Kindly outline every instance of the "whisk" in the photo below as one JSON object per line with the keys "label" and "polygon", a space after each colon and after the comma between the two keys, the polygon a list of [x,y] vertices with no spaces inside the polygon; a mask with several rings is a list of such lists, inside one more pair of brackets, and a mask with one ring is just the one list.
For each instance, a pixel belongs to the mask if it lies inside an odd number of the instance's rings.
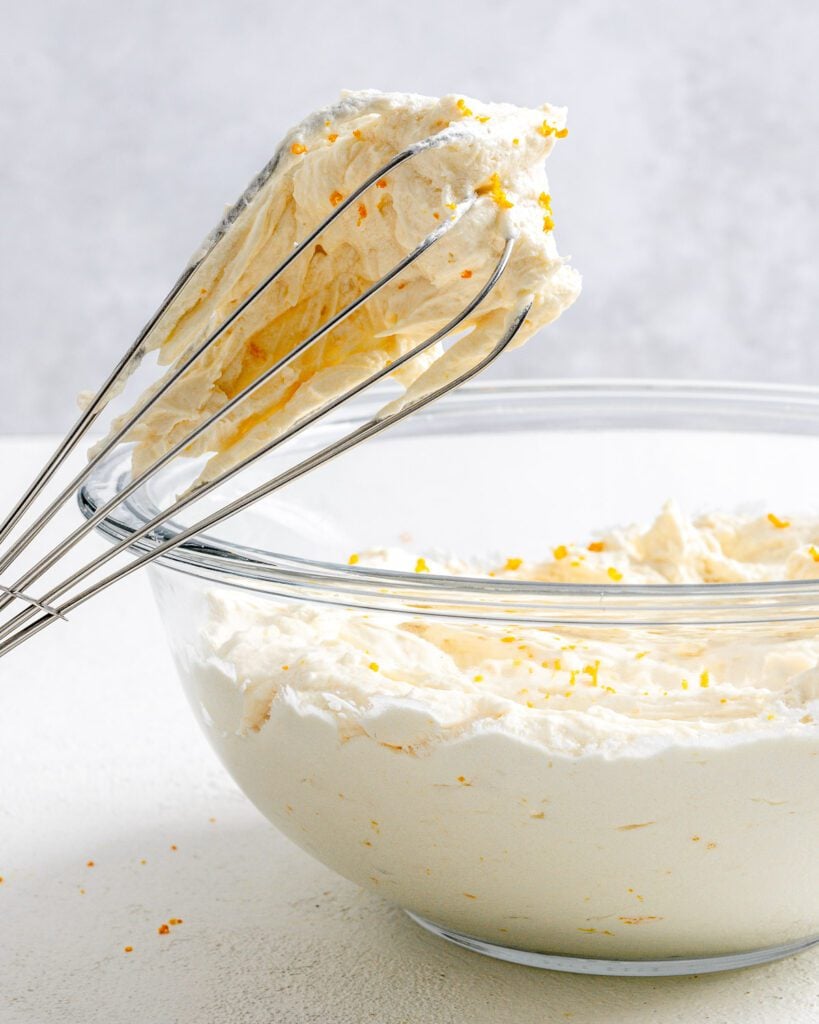
{"label": "whisk", "polygon": [[[530,298],[511,314],[501,336],[491,350],[445,384],[391,412],[383,411],[340,438],[165,540],[154,535],[165,523],[239,473],[457,330],[493,290],[508,264],[516,238],[507,236],[496,264],[473,298],[444,326],[385,367],[331,399],[212,480],[198,484],[127,537],[35,597],[29,589],[119,505],[206,432],[410,266],[470,212],[477,198],[474,192],[457,204],[452,217],[438,226],[390,270],[258,376],[228,402],[131,479],[119,492],[10,584],[0,583],[0,613],[7,612],[0,626],[0,658],[132,572],[402,420],[451,391],[489,366],[514,339],[532,307]],[[192,275],[216,248],[232,223],[273,172],[277,162],[275,157],[230,211],[210,239],[203,253],[187,268],[36,477],[0,525],[0,574],[5,574],[100,463],[123,441],[146,413],[174,386],[241,315],[339,218],[389,172],[426,151],[459,141],[458,129],[448,129],[403,149],[356,188],[266,276],[223,322],[206,336],[115,431],[95,454],[37,515],[32,508],[141,358],[151,331]],[[131,561],[107,574],[100,574],[106,564],[122,554],[133,554]],[[135,546],[147,537],[154,544],[148,551]],[[84,589],[76,588],[94,577]]]}

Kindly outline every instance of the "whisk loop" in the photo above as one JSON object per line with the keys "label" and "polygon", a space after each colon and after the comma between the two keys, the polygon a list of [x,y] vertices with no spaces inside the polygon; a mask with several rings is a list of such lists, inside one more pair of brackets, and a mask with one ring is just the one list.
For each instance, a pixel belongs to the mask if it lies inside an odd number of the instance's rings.
{"label": "whisk loop", "polygon": [[[448,233],[473,208],[476,198],[474,192],[457,205],[453,214],[373,284],[272,365],[128,483],[121,490],[10,585],[0,584],[0,612],[18,600],[27,606],[0,626],[0,657],[125,576],[392,425],[439,398],[486,368],[510,343],[524,323],[532,304],[529,299],[512,315],[505,331],[491,351],[444,385],[389,414],[382,414],[163,542],[154,535],[163,524],[271,452],[457,330],[493,290],[508,264],[516,239],[507,238],[495,267],[475,295],[447,324],[394,361],[305,416],[249,456],[205,483],[200,483],[136,531],[36,598],[27,592],[112,511],[225,416],[229,414],[392,281]],[[0,571],[8,570],[107,455],[125,439],[142,418],[256,300],[336,220],[382,178],[403,163],[432,148],[459,140],[458,130],[449,129],[406,148],[371,175],[343,201],[183,360],[124,422],[87,463],[30,524],[0,558]],[[25,520],[30,508],[107,405],[123,375],[140,359],[150,332],[192,274],[212,252],[251,193],[241,198],[199,260],[187,269],[35,479],[0,526],[0,544]],[[150,537],[155,546],[60,604],[53,603],[115,558]],[[256,191],[275,165],[273,161],[255,183]]]}

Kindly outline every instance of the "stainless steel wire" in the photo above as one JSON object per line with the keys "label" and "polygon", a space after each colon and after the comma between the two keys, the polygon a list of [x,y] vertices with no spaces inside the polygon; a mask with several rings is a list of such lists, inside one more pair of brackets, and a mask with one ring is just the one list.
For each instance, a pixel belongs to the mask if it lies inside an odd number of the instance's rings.
{"label": "stainless steel wire", "polygon": [[[508,237],[494,269],[472,299],[443,327],[393,362],[310,413],[251,455],[209,481],[196,486],[133,533],[35,598],[28,589],[53,567],[118,506],[206,432],[364,304],[445,236],[474,207],[474,192],[458,203],[451,219],[446,220],[377,281],[277,361],[131,481],[10,585],[0,584],[0,613],[17,600],[26,606],[0,626],[0,657],[137,569],[417,411],[483,370],[505,349],[523,325],[532,303],[526,300],[512,316],[505,331],[492,350],[448,383],[386,416],[382,414],[163,542],[154,536],[163,524],[368,388],[457,330],[489,295],[507,267],[516,240]],[[286,269],[338,218],[377,182],[401,164],[430,149],[458,140],[458,131],[447,130],[404,149],[363,182],[277,266],[221,324],[197,345],[136,410],[130,413],[100,449],[29,525],[25,525],[26,514],[113,396],[124,374],[142,357],[149,334],[194,271],[225,235],[219,233],[200,259],[185,271],[161,306],[119,362],[57,449],[0,525],[0,542],[7,541],[18,524],[24,530],[0,558],[0,572],[9,569],[101,462],[126,438],[137,423]],[[59,605],[54,603],[111,561],[153,534],[155,546]]]}

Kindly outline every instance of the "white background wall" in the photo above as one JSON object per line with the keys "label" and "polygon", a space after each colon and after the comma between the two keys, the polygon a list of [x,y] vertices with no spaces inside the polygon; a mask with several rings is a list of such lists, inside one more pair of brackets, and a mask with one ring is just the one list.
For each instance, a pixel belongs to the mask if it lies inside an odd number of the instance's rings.
{"label": "white background wall", "polygon": [[355,0],[349,3],[264,0],[77,0],[0,0],[0,315],[0,431],[60,430],[74,417],[73,393],[96,382],[155,306],[200,239],[268,157],[285,128],[348,86],[438,93],[451,91],[534,104],[547,100],[570,106],[571,136],[555,153],[550,171],[560,246],[585,274],[585,294],[564,319],[504,363],[506,375],[668,375],[819,382],[819,348],[816,341],[819,268],[819,6],[811,0],[634,0],[630,2],[529,0]]}

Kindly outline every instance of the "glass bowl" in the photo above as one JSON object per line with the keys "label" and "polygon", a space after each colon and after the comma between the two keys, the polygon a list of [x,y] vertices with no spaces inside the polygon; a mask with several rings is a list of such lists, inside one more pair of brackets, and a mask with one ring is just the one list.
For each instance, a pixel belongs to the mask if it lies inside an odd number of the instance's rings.
{"label": "glass bowl", "polygon": [[[228,771],[265,816],[303,849],[348,878],[394,902],[429,930],[471,949],[518,963],[579,972],[640,975],[698,973],[766,962],[819,942],[819,728],[811,713],[819,696],[819,580],[699,585],[552,584],[372,569],[346,564],[354,551],[397,544],[414,551],[542,559],[555,544],[582,539],[611,525],[650,521],[670,496],[690,513],[713,510],[815,515],[815,467],[819,462],[819,389],[691,383],[584,381],[473,384],[163,558],[149,570],[173,655],[195,716]],[[126,538],[185,484],[178,468],[149,483],[101,525],[110,539]],[[269,476],[379,406],[378,397],[323,425],[242,476],[241,490]],[[79,495],[89,515],[127,481],[128,454],[114,453]],[[136,546],[147,547],[185,527],[184,519]],[[209,497],[194,511],[197,519],[216,506]],[[487,692],[481,668],[496,681]]]}

